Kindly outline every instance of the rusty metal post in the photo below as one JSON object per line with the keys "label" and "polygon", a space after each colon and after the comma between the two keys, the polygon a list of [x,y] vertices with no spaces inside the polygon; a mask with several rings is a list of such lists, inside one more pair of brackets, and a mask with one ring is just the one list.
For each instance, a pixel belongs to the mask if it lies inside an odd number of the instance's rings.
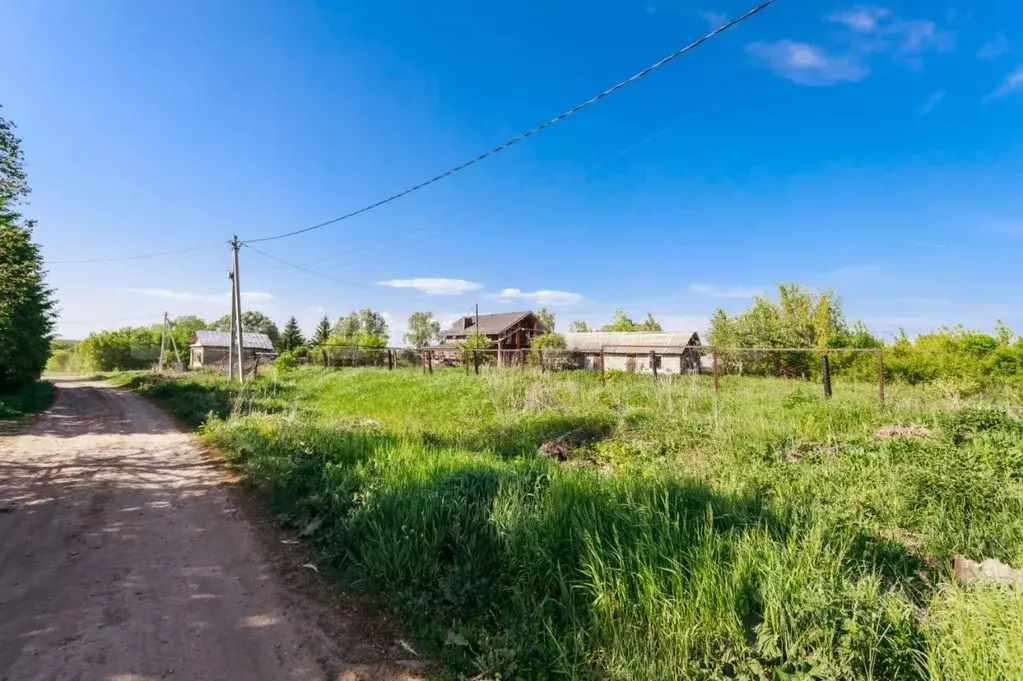
{"label": "rusty metal post", "polygon": [[605,353],[604,346],[602,346],[600,356],[600,373],[601,381],[602,385],[606,385],[605,360]]}
{"label": "rusty metal post", "polygon": [[885,402],[885,390],[884,367],[884,348],[879,348],[877,353],[878,359],[878,382],[880,402],[883,406]]}
{"label": "rusty metal post", "polygon": [[432,351],[433,350],[427,350],[427,365],[429,374],[433,374]]}
{"label": "rusty metal post", "polygon": [[716,393],[720,391],[719,380],[719,354],[717,348],[715,347],[712,352],[713,374],[713,382],[714,390]]}
{"label": "rusty metal post", "polygon": [[826,398],[832,398],[832,387],[830,369],[829,358],[827,353],[824,353],[822,357],[822,371],[824,394]]}

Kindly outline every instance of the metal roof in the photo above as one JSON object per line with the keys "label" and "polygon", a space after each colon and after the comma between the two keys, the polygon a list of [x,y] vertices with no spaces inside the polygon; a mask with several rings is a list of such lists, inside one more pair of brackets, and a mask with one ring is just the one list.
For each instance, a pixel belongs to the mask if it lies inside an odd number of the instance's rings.
{"label": "metal roof", "polygon": [[648,353],[652,350],[660,352],[669,352],[673,350],[679,352],[689,346],[698,346],[702,344],[696,331],[684,331],[682,332],[602,332],[564,333],[567,349],[582,352],[600,352],[603,348],[607,353],[638,354]]}
{"label": "metal roof", "polygon": [[[444,333],[444,337],[456,336],[460,337],[475,333],[479,331],[485,335],[496,335],[504,332],[532,313],[531,311],[514,312],[479,315],[479,327],[475,326],[475,317],[471,315],[466,315],[460,318]],[[467,329],[463,328],[462,324],[465,319],[472,320],[472,325]]]}
{"label": "metal roof", "polygon": [[[223,331],[199,330],[194,333],[191,346],[226,348],[231,345],[230,333]],[[261,333],[243,332],[243,348],[273,351],[274,349],[272,342],[266,334]]]}

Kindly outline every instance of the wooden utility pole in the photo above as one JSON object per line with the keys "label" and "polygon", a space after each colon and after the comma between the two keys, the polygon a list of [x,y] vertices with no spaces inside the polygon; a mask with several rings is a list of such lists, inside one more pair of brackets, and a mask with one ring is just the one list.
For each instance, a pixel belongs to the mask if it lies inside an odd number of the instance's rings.
{"label": "wooden utility pole", "polygon": [[474,369],[476,374],[479,375],[479,347],[481,340],[479,325],[479,319],[478,302],[475,306],[475,333],[477,336],[473,351]]}
{"label": "wooden utility pole", "polygon": [[236,350],[237,356],[237,369],[239,382],[244,384],[244,373],[243,330],[242,313],[240,297],[239,260],[239,251],[241,243],[235,235],[231,242],[233,254],[233,292],[237,321],[235,326],[236,330],[237,342]]}
{"label": "wooden utility pole", "polygon": [[164,368],[164,359],[165,343],[167,332],[167,322],[168,316],[166,310],[163,319],[160,348],[158,360],[158,368],[161,373]]}
{"label": "wooden utility pole", "polygon": [[167,329],[167,334],[171,341],[172,346],[177,362],[179,371],[184,372],[184,367],[180,352],[176,344],[176,340],[174,336],[174,328],[173,324],[169,319],[166,312],[165,315],[165,325]]}
{"label": "wooden utility pole", "polygon": [[229,381],[233,382],[235,377],[234,353],[235,333],[236,316],[234,282],[234,274],[231,270],[228,275],[231,282],[230,297],[230,323],[228,353],[227,359],[228,361],[228,369]]}

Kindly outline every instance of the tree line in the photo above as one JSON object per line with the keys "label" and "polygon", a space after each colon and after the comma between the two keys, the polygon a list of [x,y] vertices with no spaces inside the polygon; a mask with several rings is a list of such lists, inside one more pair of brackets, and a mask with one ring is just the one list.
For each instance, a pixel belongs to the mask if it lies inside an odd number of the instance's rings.
{"label": "tree line", "polygon": [[46,284],[42,258],[38,246],[32,239],[35,222],[22,216],[19,209],[31,191],[24,168],[24,158],[14,125],[0,116],[0,394],[17,392],[38,380],[48,360],[56,315],[53,291]]}

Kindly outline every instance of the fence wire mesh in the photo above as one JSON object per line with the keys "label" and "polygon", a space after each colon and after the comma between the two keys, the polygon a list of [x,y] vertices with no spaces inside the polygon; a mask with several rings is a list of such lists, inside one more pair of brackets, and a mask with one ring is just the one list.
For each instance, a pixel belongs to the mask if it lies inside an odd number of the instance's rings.
{"label": "fence wire mesh", "polygon": [[608,346],[596,351],[549,348],[517,349],[475,349],[461,347],[393,348],[330,345],[311,348],[301,362],[335,369],[373,367],[390,370],[413,369],[428,373],[438,370],[459,369],[469,374],[500,370],[551,372],[587,371],[599,373],[603,380],[621,374],[645,375],[659,381],[682,376],[700,377],[715,391],[738,389],[746,378],[765,377],[791,379],[794,390],[813,385],[827,397],[851,384],[875,383],[879,399],[884,400],[883,350],[879,348],[857,349],[753,348]]}

